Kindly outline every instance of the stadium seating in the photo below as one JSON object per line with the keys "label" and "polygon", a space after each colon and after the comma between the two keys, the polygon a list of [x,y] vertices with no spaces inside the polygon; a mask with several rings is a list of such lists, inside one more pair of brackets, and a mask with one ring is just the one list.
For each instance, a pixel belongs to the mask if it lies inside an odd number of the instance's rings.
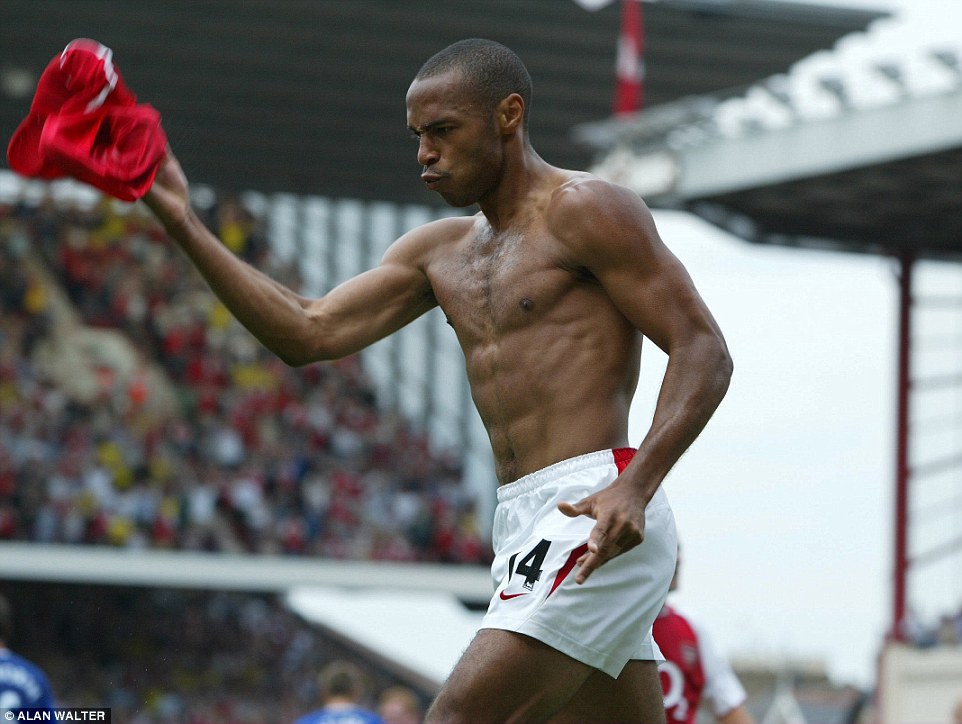
{"label": "stadium seating", "polygon": [[[0,539],[166,549],[268,553],[347,559],[485,563],[489,549],[477,532],[472,497],[466,493],[455,458],[433,452],[426,439],[393,410],[382,409],[357,357],[292,370],[276,359],[241,328],[143,211],[106,200],[90,208],[45,201],[0,206],[0,270],[5,280],[0,311]],[[233,251],[296,289],[297,274],[274,263],[258,219],[235,198],[226,198],[211,206],[207,221]]]}

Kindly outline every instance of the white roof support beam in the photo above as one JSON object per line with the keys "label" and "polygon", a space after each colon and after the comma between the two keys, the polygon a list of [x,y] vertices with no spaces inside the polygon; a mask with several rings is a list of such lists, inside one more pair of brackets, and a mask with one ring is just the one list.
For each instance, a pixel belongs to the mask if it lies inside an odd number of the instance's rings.
{"label": "white roof support beam", "polygon": [[735,138],[708,134],[697,143],[673,150],[666,144],[656,149],[639,151],[632,155],[623,147],[618,147],[593,169],[599,175],[629,186],[652,202],[671,204],[740,190],[772,185],[962,147],[962,90],[962,85],[944,93],[907,98],[903,101],[879,107],[847,110],[833,117],[802,121],[782,128],[762,128]]}

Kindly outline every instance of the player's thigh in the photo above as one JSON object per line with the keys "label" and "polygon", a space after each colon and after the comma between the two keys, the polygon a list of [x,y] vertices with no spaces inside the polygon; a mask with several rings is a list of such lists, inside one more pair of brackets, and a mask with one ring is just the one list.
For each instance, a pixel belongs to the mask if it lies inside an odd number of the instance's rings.
{"label": "player's thigh", "polygon": [[561,709],[592,674],[594,669],[528,636],[498,629],[482,629],[477,634],[454,669],[427,713],[426,721],[432,724],[507,724],[517,722],[544,722]]}
{"label": "player's thigh", "polygon": [[553,724],[584,724],[589,721],[595,724],[617,723],[622,724],[665,724],[665,714],[662,691],[656,662],[633,660],[628,662],[617,680],[600,671],[594,671],[561,711],[549,721]]}

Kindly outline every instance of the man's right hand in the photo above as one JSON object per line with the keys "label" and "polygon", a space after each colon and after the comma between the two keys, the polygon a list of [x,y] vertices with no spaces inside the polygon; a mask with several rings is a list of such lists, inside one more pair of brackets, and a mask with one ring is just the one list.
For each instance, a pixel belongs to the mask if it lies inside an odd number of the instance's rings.
{"label": "man's right hand", "polygon": [[185,224],[190,214],[190,206],[188,182],[179,162],[168,146],[166,158],[162,161],[153,184],[143,200],[169,231]]}

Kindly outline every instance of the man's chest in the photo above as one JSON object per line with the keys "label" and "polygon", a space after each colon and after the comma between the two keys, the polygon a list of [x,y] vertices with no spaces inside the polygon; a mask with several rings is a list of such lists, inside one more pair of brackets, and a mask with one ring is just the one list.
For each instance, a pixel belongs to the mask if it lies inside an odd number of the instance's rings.
{"label": "man's chest", "polygon": [[541,319],[558,305],[572,286],[578,282],[577,274],[566,268],[556,243],[547,235],[528,234],[501,235],[495,239],[470,239],[454,248],[433,264],[429,272],[436,299],[451,325],[460,333],[487,334],[512,329]]}

